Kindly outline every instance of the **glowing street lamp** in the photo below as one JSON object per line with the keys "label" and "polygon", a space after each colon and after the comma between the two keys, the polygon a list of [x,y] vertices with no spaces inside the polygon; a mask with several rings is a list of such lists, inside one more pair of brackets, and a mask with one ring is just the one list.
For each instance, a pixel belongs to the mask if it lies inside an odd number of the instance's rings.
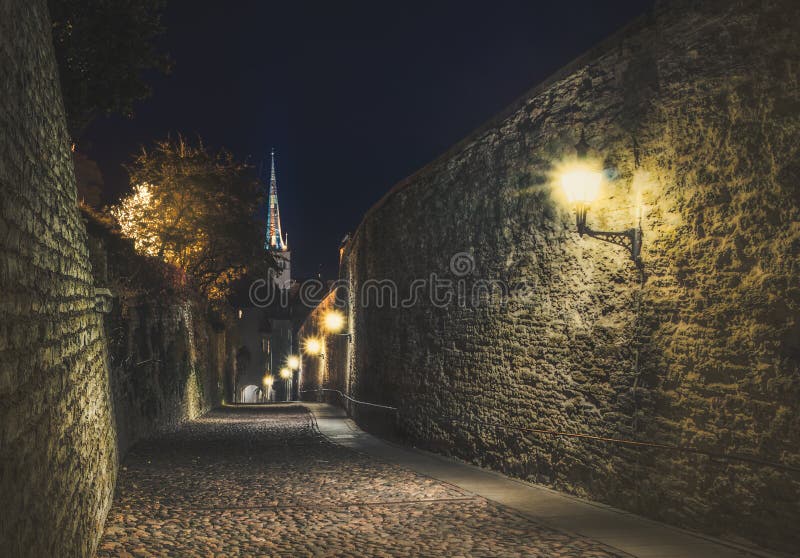
{"label": "glowing street lamp", "polygon": [[303,344],[303,350],[306,354],[313,355],[323,355],[322,347],[323,349],[323,344],[321,339],[316,337],[310,337],[306,338]]}
{"label": "glowing street lamp", "polygon": [[559,181],[569,202],[575,206],[577,231],[581,236],[586,235],[625,247],[630,253],[631,258],[637,265],[641,265],[640,255],[642,243],[641,221],[637,227],[628,229],[624,231],[599,231],[591,229],[587,224],[587,214],[589,205],[597,199],[603,182],[603,172],[599,165],[595,165],[587,161],[580,161],[563,166],[557,173]]}
{"label": "glowing street lamp", "polygon": [[[291,354],[287,359],[287,367],[294,371],[297,371],[297,375],[298,389],[302,386],[302,361],[299,355]],[[300,397],[299,391],[297,396]],[[292,383],[294,379],[292,375]]]}
{"label": "glowing street lamp", "polygon": [[336,310],[330,310],[323,315],[323,323],[326,330],[330,333],[339,333],[344,328],[345,318],[343,314]]}
{"label": "glowing street lamp", "polygon": [[[318,356],[320,360],[320,365],[321,367],[325,357],[323,339],[311,336],[313,337],[306,337],[302,343],[302,351],[307,355],[314,356]],[[302,387],[303,384],[301,379],[298,380],[300,386]],[[318,397],[321,397],[321,391],[318,392]]]}
{"label": "glowing street lamp", "polygon": [[560,173],[560,180],[563,188],[570,202],[577,203],[589,203],[597,199],[603,179],[602,171],[599,169],[587,163],[575,163],[564,168]]}
{"label": "glowing street lamp", "polygon": [[274,378],[270,375],[265,375],[263,379],[263,384],[266,389],[266,400],[269,401],[271,400],[272,387],[274,382]]}
{"label": "glowing street lamp", "polygon": [[333,335],[337,335],[347,337],[348,341],[352,341],[351,333],[341,333],[345,326],[345,317],[343,313],[337,310],[329,310],[324,314],[322,319],[324,328],[327,332]]}

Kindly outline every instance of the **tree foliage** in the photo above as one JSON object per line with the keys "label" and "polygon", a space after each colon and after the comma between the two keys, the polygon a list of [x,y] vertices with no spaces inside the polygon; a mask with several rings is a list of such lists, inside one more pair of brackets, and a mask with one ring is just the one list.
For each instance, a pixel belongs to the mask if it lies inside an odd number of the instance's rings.
{"label": "tree foliage", "polygon": [[166,0],[47,0],[53,27],[53,37],[69,131],[73,139],[78,138],[92,118],[99,114],[118,113],[131,116],[135,102],[149,96],[152,90],[142,77],[150,69],[168,73],[170,62],[168,56],[157,49],[156,40],[164,31],[160,21]]}
{"label": "tree foliage", "polygon": [[212,300],[221,299],[228,295],[234,282],[248,272],[267,265],[261,240],[263,231],[256,217],[260,190],[252,168],[237,162],[228,151],[211,152],[201,143],[193,146],[182,137],[157,142],[151,150],[143,150],[128,167],[133,191],[111,210],[119,225],[123,235],[133,239],[136,250],[180,267],[193,277],[202,291]]}

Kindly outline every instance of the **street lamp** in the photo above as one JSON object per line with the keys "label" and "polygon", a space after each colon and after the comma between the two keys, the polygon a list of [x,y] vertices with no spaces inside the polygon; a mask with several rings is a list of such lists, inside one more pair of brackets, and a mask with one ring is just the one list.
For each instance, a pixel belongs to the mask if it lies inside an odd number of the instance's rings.
{"label": "street lamp", "polygon": [[345,325],[345,318],[344,314],[337,310],[328,310],[323,316],[323,324],[324,328],[328,333],[347,337],[350,342],[352,338],[350,333],[341,333],[341,332]]}
{"label": "street lamp", "polygon": [[324,357],[323,350],[323,344],[321,339],[316,337],[309,337],[304,340],[303,347],[303,351],[307,354],[317,356],[315,355],[319,355]]}
{"label": "street lamp", "polygon": [[330,310],[323,315],[323,323],[326,330],[331,333],[338,333],[343,329],[345,321],[344,315],[340,312],[336,310]]}
{"label": "street lamp", "polygon": [[[324,344],[322,339],[318,337],[307,337],[303,340],[302,349],[305,354],[312,356],[318,356],[320,360],[319,367],[321,367],[325,359]],[[318,380],[320,383],[320,389],[324,384],[324,380],[320,377],[320,369],[317,368],[318,375]],[[317,395],[318,397],[318,401],[321,401],[321,396],[322,392],[318,391]]]}
{"label": "street lamp", "polygon": [[582,161],[567,165],[558,172],[559,180],[569,202],[575,206],[576,212],[576,223],[578,232],[581,236],[586,235],[625,247],[629,251],[631,259],[641,267],[640,255],[642,243],[642,235],[641,222],[634,228],[630,228],[623,231],[600,231],[594,230],[587,225],[587,214],[589,205],[597,199],[603,180],[603,170],[587,161]]}
{"label": "street lamp", "polygon": [[[301,369],[302,365],[301,358],[297,355],[292,354],[287,357],[286,366],[291,370],[297,372],[298,386],[302,385],[301,375],[302,373]],[[292,380],[294,379],[292,374]]]}
{"label": "street lamp", "polygon": [[263,384],[266,389],[266,398],[268,402],[270,401],[272,388],[274,382],[274,378],[270,375],[265,375],[263,379]]}
{"label": "street lamp", "polygon": [[279,373],[280,377],[285,380],[286,396],[286,401],[290,401],[290,384],[292,376],[292,371],[287,367],[283,367]]}

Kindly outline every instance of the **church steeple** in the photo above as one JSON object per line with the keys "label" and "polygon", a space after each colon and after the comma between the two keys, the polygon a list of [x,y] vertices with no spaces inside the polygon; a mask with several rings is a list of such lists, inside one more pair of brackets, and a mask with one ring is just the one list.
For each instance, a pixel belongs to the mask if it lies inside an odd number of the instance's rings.
{"label": "church steeple", "polygon": [[277,184],[275,168],[275,154],[273,148],[271,152],[271,163],[270,180],[267,205],[267,219],[266,232],[265,249],[269,251],[278,251],[282,252],[288,249],[287,242],[282,235],[277,192]]}

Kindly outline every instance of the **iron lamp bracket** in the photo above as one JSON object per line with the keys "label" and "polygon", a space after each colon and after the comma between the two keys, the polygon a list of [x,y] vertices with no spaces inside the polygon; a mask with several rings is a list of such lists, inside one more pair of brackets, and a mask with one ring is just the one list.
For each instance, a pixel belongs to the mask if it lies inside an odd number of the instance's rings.
{"label": "iron lamp bracket", "polygon": [[640,255],[641,251],[643,235],[640,221],[637,227],[627,229],[623,231],[601,231],[590,228],[586,223],[586,219],[588,207],[584,204],[578,204],[576,211],[576,224],[579,235],[583,236],[584,234],[600,240],[618,245],[623,247],[629,252],[631,260],[635,262],[641,268],[642,264]]}

